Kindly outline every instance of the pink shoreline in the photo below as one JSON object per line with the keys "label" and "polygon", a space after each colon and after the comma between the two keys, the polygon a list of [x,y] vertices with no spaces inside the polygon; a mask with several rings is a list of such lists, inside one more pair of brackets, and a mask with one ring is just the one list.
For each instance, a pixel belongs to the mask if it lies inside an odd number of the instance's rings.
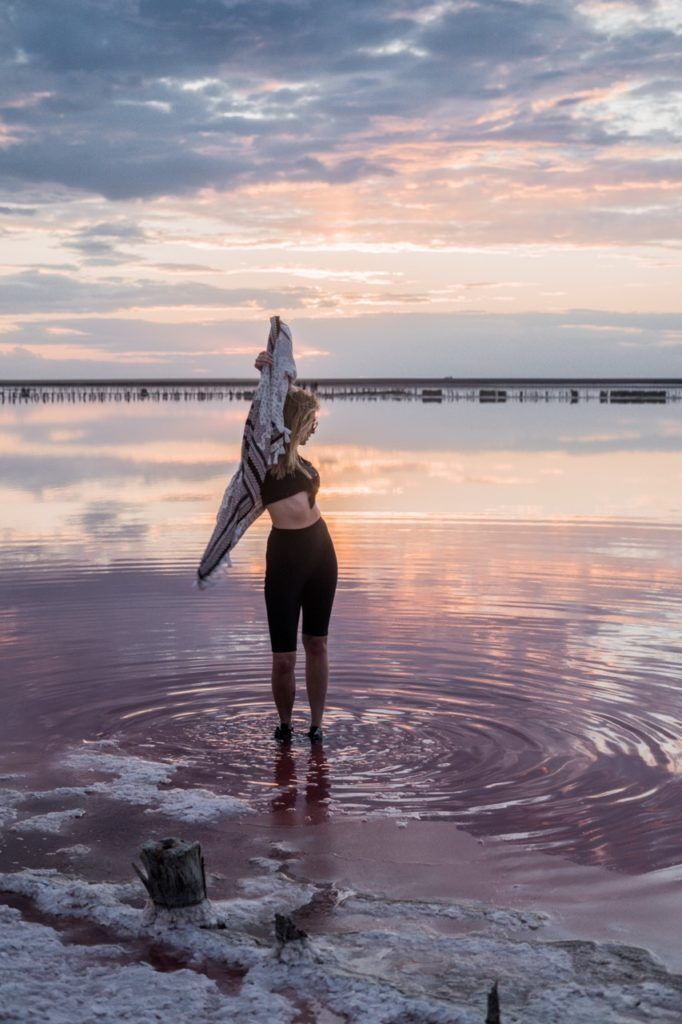
{"label": "pink shoreline", "polygon": [[334,821],[286,831],[284,838],[303,855],[293,869],[297,878],[372,892],[398,899],[428,899],[457,902],[476,899],[497,908],[543,911],[551,916],[538,934],[538,940],[583,939],[644,947],[661,960],[670,972],[682,973],[682,864],[633,877],[595,866],[580,866],[559,856],[535,852],[497,839],[478,840],[449,822],[428,822],[412,820],[402,829],[393,820],[377,818],[370,821]]}

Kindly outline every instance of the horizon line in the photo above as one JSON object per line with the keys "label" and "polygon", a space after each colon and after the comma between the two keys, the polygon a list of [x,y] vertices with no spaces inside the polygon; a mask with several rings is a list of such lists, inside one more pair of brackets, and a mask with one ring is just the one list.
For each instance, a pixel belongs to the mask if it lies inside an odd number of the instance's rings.
{"label": "horizon line", "polygon": [[[590,385],[623,384],[661,384],[671,386],[682,386],[682,378],[666,377],[555,377],[513,377],[509,376],[483,377],[367,377],[326,378],[311,376],[296,378],[295,385],[302,386],[313,383],[317,386],[411,384],[416,385],[440,384],[448,387],[489,385],[498,384],[527,385],[586,384]],[[147,386],[216,386],[258,387],[260,378],[147,378],[6,379],[0,381],[0,387],[24,386]]]}

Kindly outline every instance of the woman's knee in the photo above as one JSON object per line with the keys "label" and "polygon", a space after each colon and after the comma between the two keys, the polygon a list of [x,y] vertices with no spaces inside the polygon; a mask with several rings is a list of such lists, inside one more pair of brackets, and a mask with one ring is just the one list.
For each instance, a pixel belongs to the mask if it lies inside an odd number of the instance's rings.
{"label": "woman's knee", "polygon": [[273,672],[277,675],[285,675],[289,673],[295,668],[296,658],[296,650],[289,652],[272,652],[273,666]]}
{"label": "woman's knee", "polygon": [[302,639],[304,647],[307,653],[315,655],[325,654],[327,651],[327,646],[328,636],[318,636],[306,634],[302,634]]}

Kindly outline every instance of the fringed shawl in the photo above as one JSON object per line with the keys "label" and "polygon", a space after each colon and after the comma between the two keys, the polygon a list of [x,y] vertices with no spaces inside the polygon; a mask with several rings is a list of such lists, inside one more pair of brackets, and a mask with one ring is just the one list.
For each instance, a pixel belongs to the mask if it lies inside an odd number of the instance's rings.
{"label": "fringed shawl", "polygon": [[273,355],[273,365],[265,364],[247,417],[243,435],[240,465],[227,486],[216,519],[216,524],[198,568],[193,588],[203,590],[214,585],[232,564],[230,553],[246,530],[265,511],[260,494],[260,488],[270,465],[274,465],[285,451],[291,430],[284,425],[283,410],[287,393],[297,374],[293,353],[291,330],[278,316],[272,316],[267,351]]}

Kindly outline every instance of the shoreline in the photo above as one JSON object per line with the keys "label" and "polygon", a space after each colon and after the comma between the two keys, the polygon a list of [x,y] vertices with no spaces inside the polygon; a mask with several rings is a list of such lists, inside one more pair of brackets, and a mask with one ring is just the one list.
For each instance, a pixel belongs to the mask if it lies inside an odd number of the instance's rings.
{"label": "shoreline", "polygon": [[[577,867],[547,854],[533,854],[497,840],[480,842],[450,823],[378,818],[283,825],[239,817],[209,830],[166,821],[153,834],[192,834],[200,838],[205,856],[210,912],[220,924],[199,927],[167,910],[145,924],[141,882],[102,879],[102,858],[90,881],[73,870],[34,868],[0,876],[0,948],[7,951],[2,977],[12,994],[11,1021],[41,1019],[52,1024],[68,1015],[73,1024],[90,1021],[94,999],[105,1020],[147,1020],[176,1000],[201,1024],[235,1018],[247,1024],[293,1024],[293,1020],[389,1024],[399,1019],[419,1020],[424,1024],[480,1024],[493,983],[497,983],[502,1019],[542,1024],[555,1019],[570,1024],[617,1024],[655,1019],[676,1024],[682,1009],[682,957],[673,927],[680,905],[679,866],[662,885],[650,887],[613,909],[610,901],[623,897],[629,881],[600,868]],[[274,913],[284,913],[305,932],[303,940],[278,947],[273,931]],[[648,918],[638,918],[646,900]]]}
{"label": "shoreline", "polygon": [[295,877],[305,880],[373,891],[401,900],[481,901],[496,909],[541,912],[550,915],[539,936],[543,939],[578,939],[637,946],[654,954],[671,973],[682,973],[682,947],[679,923],[682,919],[682,863],[642,875],[628,875],[597,866],[580,865],[560,856],[533,851],[495,838],[476,839],[453,823],[411,820],[402,828],[389,818],[377,816],[370,821],[332,821],[311,826],[305,831],[292,829],[287,841],[302,854],[296,863]]}
{"label": "shoreline", "polygon": [[[103,740],[59,760],[79,776],[42,792],[13,789],[23,772],[4,772],[6,821],[0,877],[0,947],[7,952],[2,981],[12,993],[14,1021],[32,1020],[48,1003],[63,1016],[43,1015],[46,1024],[68,1017],[76,1024],[90,1020],[90,1002],[105,997],[108,1021],[149,1019],[171,1000],[182,999],[184,1011],[203,1023],[237,1018],[245,1024],[299,1020],[388,1024],[398,1019],[417,1019],[424,1024],[481,1024],[492,983],[498,980],[502,1018],[536,1024],[558,1019],[566,1024],[639,1022],[651,1019],[677,1024],[682,1011],[681,864],[637,877],[581,865],[504,840],[475,838],[451,821],[426,821],[401,811],[329,818],[323,804],[260,812],[238,800],[197,786],[173,787],[172,777],[183,762],[157,762],[111,752],[117,743]],[[206,867],[207,899],[217,924],[202,928],[165,911],[146,921],[147,894],[131,866],[142,842],[171,835],[200,842]],[[306,933],[304,940],[277,947],[274,914],[285,914]],[[62,805],[65,800],[76,807],[46,811],[45,802]],[[92,771],[117,778],[94,781]]]}

